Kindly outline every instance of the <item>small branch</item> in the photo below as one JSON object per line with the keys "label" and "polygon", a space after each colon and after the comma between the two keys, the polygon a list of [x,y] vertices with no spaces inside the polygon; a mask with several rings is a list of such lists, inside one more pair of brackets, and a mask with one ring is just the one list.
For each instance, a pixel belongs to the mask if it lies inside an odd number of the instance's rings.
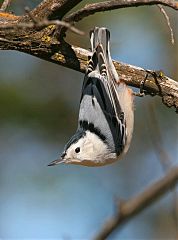
{"label": "small branch", "polygon": [[161,4],[169,7],[175,9],[173,10],[178,10],[178,4],[176,1],[172,0],[110,0],[112,1],[107,1],[96,3],[86,5],[85,7],[75,12],[64,18],[65,21],[72,22],[77,22],[90,15],[94,14],[98,12],[102,12],[116,9],[132,7],[136,7],[140,6],[151,5]]}
{"label": "small branch", "polygon": [[0,30],[9,30],[26,29],[31,29],[39,31],[45,28],[46,27],[53,25],[57,26],[61,26],[66,28],[75,33],[80,35],[84,35],[84,33],[85,32],[81,31],[67,22],[62,21],[58,20],[50,20],[44,19],[40,21],[39,21],[35,18],[33,18],[32,22],[19,22],[14,25],[15,24],[12,24],[0,25]]}
{"label": "small branch", "polygon": [[6,9],[10,6],[11,0],[4,0],[1,6],[0,11],[6,11]]}
{"label": "small branch", "polygon": [[[79,3],[83,0],[47,0],[43,0],[36,8],[31,11],[32,15],[40,20],[44,19],[44,18],[52,20],[57,20],[55,19],[61,20],[66,13],[68,12]],[[22,20],[24,21],[25,19],[25,21],[30,17],[27,15],[25,16],[24,16]]]}
{"label": "small branch", "polygon": [[178,180],[178,167],[174,167],[162,178],[151,185],[145,189],[145,190],[129,200],[121,203],[119,207],[118,211],[115,216],[106,222],[101,229],[94,239],[97,240],[103,240],[107,238],[113,231],[117,229],[117,230],[125,223],[130,220],[136,215],[152,204],[154,202],[170,190],[175,186]]}
{"label": "small branch", "polygon": [[173,29],[172,29],[169,17],[163,7],[159,4],[160,5],[157,5],[160,10],[163,14],[164,18],[165,17],[168,27],[170,31],[171,37],[171,42],[174,46],[175,39],[174,41],[174,36]]}
{"label": "small branch", "polygon": [[[164,104],[169,107],[175,107],[176,111],[178,111],[178,82],[175,81],[166,76],[163,76],[158,86],[153,76],[150,74],[147,79],[144,85],[144,90],[146,90],[147,94],[154,95],[160,95]],[[88,60],[88,56],[90,56],[91,52],[81,48],[73,46],[67,45],[66,47],[64,43],[62,49],[49,57],[51,57],[50,61],[81,72],[85,73]],[[131,65],[119,62],[114,61],[114,64],[119,75],[121,79],[129,85],[140,89],[140,85],[142,80],[144,79],[146,74],[147,74],[147,70]]]}

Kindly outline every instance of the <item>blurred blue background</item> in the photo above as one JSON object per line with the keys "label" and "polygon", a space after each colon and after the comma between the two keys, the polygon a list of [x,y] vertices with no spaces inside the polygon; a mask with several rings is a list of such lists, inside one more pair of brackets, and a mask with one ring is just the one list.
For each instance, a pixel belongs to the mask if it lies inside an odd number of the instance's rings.
{"label": "blurred blue background", "polygon": [[[0,51],[0,174],[0,238],[31,239],[90,239],[98,232],[105,220],[113,215],[116,208],[115,203],[116,199],[128,199],[140,192],[148,185],[164,175],[163,165],[158,153],[157,144],[159,143],[171,160],[171,164],[177,164],[178,156],[178,130],[177,117],[173,109],[169,109],[162,105],[160,97],[135,98],[135,126],[133,138],[129,151],[123,160],[108,166],[97,168],[90,168],[72,165],[52,167],[47,167],[48,163],[57,158],[69,138],[75,131],[77,124],[79,102],[83,78],[83,74],[74,71],[18,52],[6,51]],[[151,6],[118,10],[97,14],[87,18],[77,24],[78,28],[85,31],[86,35],[82,37],[68,32],[67,41],[78,46],[89,48],[88,31],[95,26],[107,26],[111,32],[111,48],[113,59],[145,68],[158,70],[163,69],[166,74],[177,81],[178,57],[177,32],[178,15],[174,10],[167,9],[175,36],[175,46],[171,45],[170,33],[165,20],[157,6]],[[126,224],[112,235],[109,239],[172,239],[177,237],[175,200],[171,192]],[[25,6],[33,7],[41,1],[17,0],[12,4],[11,9],[17,14],[23,14]],[[84,1],[80,6],[88,2]]]}

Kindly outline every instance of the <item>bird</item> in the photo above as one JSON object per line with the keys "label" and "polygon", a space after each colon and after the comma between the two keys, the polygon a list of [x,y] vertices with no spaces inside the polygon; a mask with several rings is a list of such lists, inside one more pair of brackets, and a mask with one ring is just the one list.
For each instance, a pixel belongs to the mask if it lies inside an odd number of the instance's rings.
{"label": "bird", "polygon": [[66,144],[62,153],[58,159],[51,162],[48,166],[53,166],[61,163],[70,164],[74,164],[92,167],[98,167],[113,163],[119,159],[122,159],[123,155],[127,152],[131,141],[133,131],[134,119],[134,96],[133,92],[120,78],[112,61],[110,50],[110,32],[107,28],[101,27],[95,27],[90,33],[91,49],[92,53],[89,59],[83,83],[79,109],[78,126],[75,133]]}

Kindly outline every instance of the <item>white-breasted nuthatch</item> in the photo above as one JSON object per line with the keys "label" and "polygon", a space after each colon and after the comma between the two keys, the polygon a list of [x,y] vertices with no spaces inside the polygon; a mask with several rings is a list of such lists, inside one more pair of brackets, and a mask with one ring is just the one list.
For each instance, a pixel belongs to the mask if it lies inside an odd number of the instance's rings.
{"label": "white-breasted nuthatch", "polygon": [[112,163],[121,157],[128,150],[132,136],[134,119],[133,108],[133,95],[132,91],[124,82],[120,80],[111,58],[110,51],[110,32],[105,28],[100,28],[96,27],[90,34],[91,47],[92,53],[84,79],[80,104],[78,127],[76,133],[74,134],[66,145],[60,158],[50,163],[49,167],[60,163],[73,164],[78,164],[88,166],[100,166]]}

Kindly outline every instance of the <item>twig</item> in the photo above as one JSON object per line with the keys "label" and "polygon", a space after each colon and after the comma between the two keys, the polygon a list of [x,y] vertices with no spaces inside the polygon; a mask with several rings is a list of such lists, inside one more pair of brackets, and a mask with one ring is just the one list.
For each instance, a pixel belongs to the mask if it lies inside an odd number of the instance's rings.
{"label": "twig", "polygon": [[[173,80],[168,77],[164,75],[162,78],[160,84],[159,82],[160,87],[158,87],[153,76],[151,74],[147,79],[146,83],[144,84],[144,88],[146,92],[152,96],[152,94],[159,95],[162,97],[162,100],[165,105],[169,107],[173,107],[174,106],[176,110],[177,113],[178,111],[178,82]],[[61,51],[65,54],[60,53],[54,54],[51,58],[53,62],[58,63],[60,62],[60,65],[66,66],[78,71],[83,72],[85,73],[86,67],[88,61],[88,57],[91,53],[88,51],[79,47],[71,46],[71,52],[67,53],[67,51]],[[128,85],[139,88],[142,81],[145,77],[146,73],[151,70],[146,70],[142,68],[120,62],[113,61],[117,71],[121,79],[127,83]],[[160,93],[160,89],[161,87],[161,91]],[[75,54],[75,57],[71,57],[74,56]]]}
{"label": "twig", "polygon": [[161,4],[169,7],[175,9],[173,10],[178,10],[178,5],[176,1],[172,0],[113,0],[109,1],[106,1],[97,3],[89,4],[85,6],[81,9],[75,12],[64,18],[65,21],[72,22],[77,22],[90,15],[94,14],[98,12],[102,12],[117,9],[131,7],[135,7],[147,5],[152,5]]}
{"label": "twig", "polygon": [[[83,0],[43,0],[38,6],[31,11],[32,15],[40,20],[44,19],[44,18],[52,20],[57,20],[55,19],[61,20],[66,13],[67,13],[74,7]],[[29,18],[29,17],[28,15],[22,18],[26,20]]]}
{"label": "twig", "polygon": [[6,10],[9,6],[11,2],[11,0],[4,0],[1,6],[0,11],[6,11]]}
{"label": "twig", "polygon": [[169,17],[163,7],[159,4],[157,5],[160,10],[163,14],[164,18],[165,17],[168,27],[170,31],[171,37],[171,43],[174,45],[175,42],[174,37],[173,29],[172,29]]}
{"label": "twig", "polygon": [[119,207],[118,211],[115,216],[106,222],[101,229],[99,233],[95,236],[94,240],[103,240],[107,238],[113,231],[117,229],[117,230],[125,223],[130,220],[136,215],[142,211],[147,207],[149,206],[159,198],[174,187],[175,187],[176,184],[178,180],[178,167],[174,167],[162,178],[151,185],[145,189],[145,190],[129,200],[122,203]]}
{"label": "twig", "polygon": [[39,21],[36,19],[34,17],[32,22],[20,22],[14,25],[15,24],[12,24],[0,25],[0,30],[5,29],[9,30],[18,29],[33,29],[33,28],[39,31],[46,27],[51,26],[49,25],[61,26],[66,28],[75,33],[80,35],[84,35],[84,32],[71,25],[72,24],[63,21],[57,20],[50,20],[44,19],[40,21]]}

